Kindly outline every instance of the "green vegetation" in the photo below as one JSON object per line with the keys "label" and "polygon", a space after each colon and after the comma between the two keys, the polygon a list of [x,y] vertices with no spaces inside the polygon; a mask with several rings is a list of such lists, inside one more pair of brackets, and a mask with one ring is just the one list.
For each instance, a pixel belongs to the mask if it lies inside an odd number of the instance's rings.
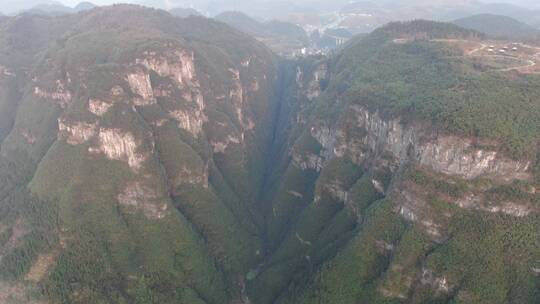
{"label": "green vegetation", "polygon": [[288,301],[282,303],[339,303],[339,304],[364,302],[369,303],[377,303],[370,301],[370,295],[375,294],[374,286],[370,285],[377,277],[383,273],[389,262],[388,252],[378,247],[377,240],[390,244],[394,244],[403,232],[405,226],[402,220],[392,212],[392,204],[388,201],[379,201],[368,209],[360,233],[328,264],[324,266],[319,274],[315,276],[314,281],[304,294],[300,294]]}
{"label": "green vegetation", "polygon": [[[330,62],[321,57],[278,61],[265,47],[248,36],[203,18],[175,18],[161,11],[123,5],[89,11],[76,16],[10,18],[0,23],[0,62],[18,74],[0,81],[0,295],[11,286],[27,300],[47,300],[54,304],[112,303],[127,304],[172,303],[207,304],[236,303],[247,295],[255,304],[460,303],[534,303],[539,301],[537,270],[540,250],[538,212],[519,217],[457,207],[456,201],[473,192],[495,205],[506,201],[539,208],[537,159],[536,180],[507,183],[480,178],[468,181],[397,161],[388,150],[372,156],[366,132],[348,105],[362,105],[386,117],[401,116],[405,123],[427,123],[442,132],[494,140],[502,144],[502,150],[516,158],[538,158],[540,81],[536,75],[496,74],[463,57],[461,51],[430,39],[480,39],[483,35],[451,25],[420,21],[392,24],[360,40],[355,40]],[[180,80],[154,71],[147,71],[156,99],[151,105],[135,105],[136,92],[125,78],[137,67],[137,60],[149,54],[170,55],[179,48],[193,54],[197,81]],[[303,94],[322,64],[330,66],[330,77],[319,81],[322,97],[311,100]],[[339,140],[321,143],[311,134],[319,127],[327,127],[352,144],[344,148]],[[97,126],[73,130],[75,141],[59,137],[59,119],[75,126],[79,121]],[[36,97],[34,85],[50,92],[70,90],[72,100],[60,105],[58,95]],[[270,24],[279,35],[304,36],[296,27],[275,22]],[[113,104],[97,114],[89,109],[90,97]],[[105,128],[114,134],[102,139]],[[192,132],[197,124],[202,123],[200,132]]]}
{"label": "green vegetation", "polygon": [[[268,50],[247,36],[202,18],[179,19],[161,11],[142,9],[135,6],[119,6],[85,13],[77,17],[69,16],[54,18],[34,17],[2,22],[0,31],[0,64],[5,66],[24,60],[18,68],[34,71],[13,79],[0,78],[0,117],[7,117],[0,123],[0,215],[3,219],[0,234],[2,261],[0,271],[2,283],[17,284],[22,281],[43,254],[51,254],[51,259],[35,282],[26,282],[29,289],[21,288],[21,296],[30,298],[44,296],[54,303],[188,303],[207,304],[228,302],[239,294],[238,281],[261,258],[261,245],[250,204],[260,181],[260,167],[249,163],[258,163],[268,133],[263,128],[268,111],[273,109],[270,82],[264,83],[263,77],[273,78],[273,57]],[[253,79],[259,79],[259,91],[248,96],[253,99],[245,113],[262,127],[245,135],[247,148],[237,145],[212,159],[211,139],[222,139],[222,129],[210,125],[199,138],[178,127],[178,123],[170,118],[170,111],[195,109],[184,99],[185,87],[172,90],[170,97],[159,97],[156,105],[135,109],[129,100],[134,97],[126,80],[129,67],[147,51],[161,54],[179,48],[194,52],[199,83],[208,111],[222,116],[231,127],[225,135],[241,131],[237,113],[230,103],[216,102],[216,95],[228,96],[233,84],[229,68],[240,67],[242,62],[251,56],[257,56],[242,72],[245,87]],[[57,136],[59,117],[69,122],[99,123],[99,127],[134,136],[136,146],[133,152],[146,158],[139,170],[129,167],[125,161],[107,159],[101,152],[88,152],[100,144],[98,137],[74,146]],[[40,98],[33,95],[33,85],[52,92],[57,91],[60,83],[73,94],[71,103],[63,109],[48,97]],[[88,111],[88,98],[98,98],[115,104],[100,118]],[[172,87],[177,84],[171,79],[151,73],[152,86]],[[41,38],[35,41],[22,41],[19,31],[26,32]],[[113,86],[120,86],[126,95],[110,96]],[[16,49],[25,47],[26,54],[13,54]],[[33,287],[39,287],[40,292],[28,294]],[[24,75],[36,76],[35,84]],[[129,142],[119,148],[130,150]],[[155,122],[162,120],[164,125],[156,126]],[[45,33],[48,24],[52,31]],[[41,30],[35,23],[43,23]]]}
{"label": "green vegetation", "polygon": [[235,12],[224,12],[216,16],[215,19],[225,23],[230,26],[240,31],[250,35],[265,43],[268,47],[277,53],[290,55],[294,51],[298,50],[308,45],[309,40],[308,35],[303,28],[295,24],[283,21],[273,20],[263,23],[251,18],[243,13],[234,11]]}
{"label": "green vegetation", "polygon": [[[366,174],[363,178],[361,170],[349,161],[336,159],[329,162],[316,181],[315,198],[299,197],[294,197],[305,202],[311,202],[295,215],[286,217],[292,222],[286,226],[288,233],[280,242],[274,253],[268,260],[256,278],[250,282],[250,294],[261,303],[273,303],[288,285],[303,285],[320,265],[329,258],[335,256],[344,245],[353,237],[357,222],[358,213],[362,213],[378,196]],[[348,191],[350,196],[346,202],[339,195],[344,191]],[[273,208],[280,211],[281,204],[274,204]],[[275,214],[274,218],[283,218]]]}
{"label": "green vegetation", "polygon": [[[322,267],[309,286],[292,292],[288,299],[278,303],[402,303],[402,299],[407,298],[412,303],[452,303],[456,301],[463,303],[533,303],[539,299],[536,279],[530,268],[539,259],[538,226],[538,218],[533,216],[523,219],[462,210],[452,216],[450,239],[442,244],[432,242],[419,226],[406,224],[390,210],[392,203],[387,201],[372,208],[365,216],[359,235],[350,242],[336,257]],[[437,287],[432,287],[420,282],[424,268],[434,273],[434,278],[445,278],[451,293],[437,292]]]}
{"label": "green vegetation", "polygon": [[[479,71],[463,56],[462,51],[431,39],[473,39],[479,35],[474,32],[464,30],[452,25],[418,21],[404,24],[392,24],[376,31],[366,38],[352,43],[337,60],[335,67],[336,79],[332,83],[323,102],[339,99],[347,103],[359,104],[387,115],[400,116],[407,121],[420,120],[427,121],[442,131],[465,136],[475,136],[499,141],[504,151],[514,158],[527,157],[534,158],[540,131],[540,106],[537,101],[540,97],[540,78],[536,75],[510,75],[502,73],[486,73]],[[403,43],[393,43],[395,38],[414,39]]]}
{"label": "green vegetation", "polygon": [[533,216],[522,219],[506,216],[483,214],[475,214],[471,212],[462,212],[452,218],[450,234],[452,237],[447,243],[436,248],[431,255],[427,257],[427,266],[438,273],[443,273],[447,276],[450,283],[460,287],[455,293],[455,298],[466,303],[533,303],[539,299],[540,294],[535,286],[537,279],[531,271],[531,267],[535,264],[539,257],[538,218]]}
{"label": "green vegetation", "polygon": [[445,194],[455,199],[459,198],[466,194],[470,190],[474,190],[474,185],[472,185],[467,181],[460,178],[447,176],[438,176],[434,174],[429,174],[428,172],[420,170],[416,170],[413,168],[408,168],[406,174],[405,179],[409,179],[426,190],[426,192],[431,192],[435,191],[440,193]]}
{"label": "green vegetation", "polygon": [[[60,237],[64,239],[66,249],[59,257],[46,283],[48,295],[62,303],[82,302],[119,301],[137,296],[142,288],[150,288],[152,298],[161,299],[167,303],[173,303],[178,294],[167,295],[160,291],[167,288],[161,286],[175,281],[180,291],[189,287],[195,288],[212,303],[218,303],[217,299],[228,295],[221,293],[213,294],[213,284],[219,284],[220,277],[209,263],[209,259],[193,231],[181,215],[172,215],[159,222],[149,220],[141,213],[133,213],[114,203],[116,194],[123,183],[132,178],[132,174],[124,164],[104,160],[94,161],[83,160],[73,161],[85,155],[75,147],[57,143],[54,152],[44,159],[32,183],[33,190],[37,193],[59,203],[61,232]],[[154,283],[132,287],[130,277],[145,278],[149,275],[153,276]],[[64,180],[63,170],[74,173]],[[62,164],[76,164],[75,168],[64,168]],[[48,189],[63,190],[55,193]],[[222,284],[221,291],[226,288]]]}
{"label": "green vegetation", "polygon": [[2,222],[12,226],[2,232],[1,243],[5,254],[0,264],[0,273],[3,279],[11,281],[22,280],[24,276],[29,270],[33,263],[41,253],[50,251],[58,241],[58,237],[54,234],[56,227],[56,210],[49,205],[31,196],[27,191],[21,190],[16,190],[2,201],[2,207],[0,211]]}
{"label": "green vegetation", "polygon": [[[537,279],[531,269],[538,259],[538,221],[536,214],[522,218],[458,208],[455,202],[471,193],[481,193],[494,204],[510,201],[537,206],[538,196],[530,193],[532,183],[524,182],[502,185],[481,178],[470,181],[413,167],[392,175],[382,171],[371,172],[360,179],[354,177],[348,187],[346,208],[340,209],[340,203],[323,191],[320,186],[329,187],[339,181],[335,176],[346,178],[353,165],[333,160],[325,164],[315,183],[315,201],[305,206],[288,230],[289,234],[260,270],[250,285],[251,294],[263,303],[462,303],[532,303],[538,300]],[[486,72],[464,57],[462,51],[431,39],[482,39],[482,34],[445,24],[418,21],[390,25],[361,40],[353,41],[332,63],[333,79],[322,96],[302,112],[319,125],[321,121],[330,126],[338,126],[349,141],[362,140],[366,132],[354,126],[355,117],[347,110],[349,105],[360,105],[387,117],[401,116],[405,123],[427,122],[440,132],[494,140],[500,143],[504,152],[515,158],[536,158],[539,129],[538,95],[538,77],[534,75],[508,75]],[[380,196],[373,188],[371,178],[382,180],[384,185],[406,182],[402,187],[418,187],[426,201],[415,216],[422,216],[417,222],[406,222],[398,212],[402,202],[387,200],[372,204]],[[307,135],[294,136],[294,152],[298,155],[319,154],[321,150]],[[426,226],[431,221],[440,228],[441,237],[434,237]],[[518,262],[502,265],[500,261],[508,261],[518,256]],[[348,168],[334,175],[327,173],[338,168]],[[392,162],[392,157],[379,155],[380,160]],[[488,240],[480,240],[480,235],[486,235]],[[343,243],[338,234],[346,238]]]}

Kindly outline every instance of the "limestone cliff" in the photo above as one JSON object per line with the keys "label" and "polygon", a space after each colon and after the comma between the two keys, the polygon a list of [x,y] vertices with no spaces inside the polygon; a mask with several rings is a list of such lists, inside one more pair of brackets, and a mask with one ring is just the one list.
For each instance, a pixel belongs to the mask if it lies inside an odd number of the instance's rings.
{"label": "limestone cliff", "polygon": [[[349,120],[340,124],[350,128],[355,128],[355,133],[351,133],[338,126],[329,127],[322,124],[317,124],[311,128],[311,136],[319,142],[322,147],[319,155],[312,155],[298,164],[304,169],[311,168],[321,170],[325,162],[335,158],[348,158],[361,167],[388,170],[396,175],[404,166],[413,166],[431,171],[436,174],[460,178],[467,180],[484,179],[492,181],[493,185],[508,184],[517,181],[533,181],[532,161],[528,159],[515,160],[501,153],[497,146],[492,144],[489,148],[482,148],[481,140],[442,134],[427,124],[415,123],[404,124],[397,118],[384,120],[377,112],[373,113],[362,107],[352,106],[347,113]],[[492,202],[483,201],[482,197],[470,192],[454,202],[462,208],[473,208],[521,216],[540,211],[537,207],[526,203],[522,204],[503,201],[500,206]],[[398,178],[387,191],[404,205],[402,212],[407,218],[414,219],[413,211],[407,208],[407,204],[416,205],[421,198],[412,194],[407,187],[403,188]],[[489,187],[483,187],[480,192],[489,191]]]}
{"label": "limestone cliff", "polygon": [[[538,167],[535,126],[540,108],[535,106],[540,86],[536,76],[485,73],[460,53],[439,44],[469,34],[437,23],[413,22],[384,28],[328,58],[321,56],[291,59],[278,58],[254,39],[203,17],[175,18],[165,12],[126,4],[53,18],[25,16],[7,19],[0,29],[0,50],[0,303],[192,303],[196,304],[427,303],[534,303],[538,298],[540,238]],[[37,38],[22,53],[17,52],[24,33]],[[487,104],[494,110],[488,116],[478,111]],[[408,39],[394,43],[395,33]]]}

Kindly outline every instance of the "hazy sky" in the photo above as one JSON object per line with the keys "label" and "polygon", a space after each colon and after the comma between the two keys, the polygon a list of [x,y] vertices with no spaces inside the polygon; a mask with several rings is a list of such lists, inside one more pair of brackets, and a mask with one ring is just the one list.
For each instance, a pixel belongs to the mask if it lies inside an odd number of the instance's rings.
{"label": "hazy sky", "polygon": [[[537,0],[484,0],[480,2],[504,2],[524,5],[527,4],[533,4],[537,3]],[[125,3],[129,2],[133,3],[135,2],[139,2],[141,1],[133,0],[126,0],[122,1],[114,0],[90,0],[90,2],[100,5],[110,4],[115,3]],[[84,0],[56,0],[70,6],[73,6]],[[161,2],[165,3],[169,1],[174,3],[174,0],[172,1],[168,0],[164,0]],[[230,2],[235,2],[235,0],[230,0]],[[306,2],[308,1],[303,1]]]}
{"label": "hazy sky", "polygon": [[[87,1],[98,5],[103,5],[115,3],[121,3],[136,2],[127,0],[123,1],[111,0],[90,0],[92,1]],[[70,6],[72,6],[76,5],[81,2],[84,2],[81,0],[56,0]]]}
{"label": "hazy sky", "polygon": [[[220,12],[224,10],[242,10],[260,17],[260,13],[265,14],[269,11],[276,12],[280,12],[300,6],[304,9],[337,10],[347,3],[353,1],[366,1],[364,0],[0,0],[0,11],[9,14],[18,12],[22,10],[31,8],[40,3],[60,2],[64,4],[72,7],[83,1],[88,1],[98,5],[104,5],[116,3],[134,3],[170,9],[177,7],[187,7],[191,6],[202,11],[204,13],[212,15]],[[536,7],[540,9],[540,0],[479,0],[482,2],[506,2],[531,7]],[[390,2],[401,3],[405,2],[414,3],[432,3],[429,1],[440,2],[453,3],[453,0],[370,0],[376,2]],[[477,0],[459,0],[458,3],[469,1],[479,1]],[[266,3],[263,6],[256,3]]]}

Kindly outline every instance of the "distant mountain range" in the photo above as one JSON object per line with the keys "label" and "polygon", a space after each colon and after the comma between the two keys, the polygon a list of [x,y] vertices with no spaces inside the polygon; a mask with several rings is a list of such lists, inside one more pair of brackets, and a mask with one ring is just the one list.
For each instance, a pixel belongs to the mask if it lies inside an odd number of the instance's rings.
{"label": "distant mountain range", "polygon": [[[351,41],[329,56],[279,57],[252,37],[210,18],[177,18],[164,11],[132,5],[115,5],[51,18],[28,14],[0,19],[0,304],[174,304],[417,304],[540,303],[540,146],[540,66],[533,47],[523,47],[504,56],[481,55],[482,45],[499,44],[477,32],[452,24],[421,20],[392,23]],[[217,18],[253,32],[263,42],[279,42],[282,37],[294,37],[297,27],[280,22],[260,22],[237,13],[226,13]],[[348,35],[342,31],[331,31],[331,35]]]}
{"label": "distant mountain range", "polygon": [[462,27],[475,30],[496,38],[506,38],[510,39],[514,38],[525,39],[536,39],[540,34],[540,30],[528,24],[526,24],[510,17],[500,15],[484,14],[480,14],[455,20],[453,23]]}
{"label": "distant mountain range", "polygon": [[325,11],[308,10],[295,12],[283,17],[283,20],[297,24],[310,31],[315,29],[322,30],[329,28],[345,28],[354,33],[364,33],[371,32],[376,28],[393,21],[404,21],[418,19],[424,19],[448,22],[454,20],[474,15],[485,14],[502,15],[510,17],[538,28],[540,24],[540,10],[536,9],[531,5],[523,7],[508,3],[487,3],[474,0],[462,0],[458,1],[440,0],[433,1],[421,0],[405,0],[401,1],[391,0],[382,0],[380,1],[356,1],[345,4],[338,10],[333,12]]}
{"label": "distant mountain range", "polygon": [[309,38],[305,30],[295,24],[281,21],[274,20],[266,22],[261,22],[243,13],[234,11],[235,12],[225,12],[216,16],[215,19],[225,23],[236,29],[255,37],[260,41],[264,42],[277,53],[286,53],[296,49],[300,49],[308,45],[309,41]]}
{"label": "distant mountain range", "polygon": [[228,0],[171,0],[167,1],[159,0],[139,0],[135,2],[147,6],[156,7],[169,10],[173,7],[190,7],[209,15],[214,16],[227,11],[241,11],[250,15],[262,18],[269,19],[282,15],[300,11],[320,12],[321,11],[333,11],[337,10],[348,3],[348,0],[337,0],[333,1],[321,0]]}
{"label": "distant mountain range", "polygon": [[470,7],[458,7],[440,16],[441,19],[448,20],[466,17],[471,15],[484,14],[502,15],[510,17],[525,23],[530,24],[536,27],[540,24],[540,10],[531,9],[522,7],[507,3],[492,3],[488,4],[475,5]]}
{"label": "distant mountain range", "polygon": [[[164,9],[169,11],[174,10],[173,14],[181,17],[199,13],[208,16],[215,16],[228,11],[240,11],[251,16],[265,20],[280,19],[294,23],[301,26],[305,29],[331,27],[345,27],[355,33],[369,32],[378,27],[392,21],[423,19],[450,21],[473,15],[484,14],[504,15],[540,28],[540,5],[531,0],[520,0],[507,3],[484,0],[435,0],[431,1],[423,0],[386,0],[372,1],[366,0],[356,1],[338,0],[334,1],[318,0],[206,0],[132,0],[132,2],[142,5]],[[10,15],[29,10],[35,12],[51,14],[63,14],[80,10],[63,5],[60,1],[52,0],[2,0],[1,12]]]}
{"label": "distant mountain range", "polygon": [[65,5],[60,2],[56,1],[44,0],[2,0],[7,2],[2,5],[2,9],[4,13],[11,14],[27,13],[45,15],[60,15],[78,12],[94,8],[96,5],[90,2],[82,2],[78,4],[74,7],[70,7]]}
{"label": "distant mountain range", "polygon": [[179,8],[174,8],[169,11],[173,16],[181,17],[183,18],[191,16],[201,16],[201,13],[195,9],[191,8],[185,8],[177,7]]}

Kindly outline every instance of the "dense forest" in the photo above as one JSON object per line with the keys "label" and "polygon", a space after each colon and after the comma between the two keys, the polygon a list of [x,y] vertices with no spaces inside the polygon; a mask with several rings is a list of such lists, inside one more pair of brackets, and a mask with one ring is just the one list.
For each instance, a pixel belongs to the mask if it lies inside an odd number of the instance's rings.
{"label": "dense forest", "polygon": [[[8,304],[35,303],[127,303],[252,304],[461,303],[537,303],[540,299],[539,277],[540,245],[540,151],[540,77],[536,74],[484,69],[448,40],[482,42],[486,35],[456,25],[427,21],[392,23],[368,35],[354,38],[340,52],[327,56],[282,59],[257,40],[218,21],[199,17],[177,18],[165,12],[131,5],[118,5],[65,16],[25,16],[0,18],[0,302]],[[286,24],[271,23],[276,32],[292,32]],[[449,149],[437,140],[449,140],[453,145]],[[293,34],[303,40],[303,33],[292,29]]]}

